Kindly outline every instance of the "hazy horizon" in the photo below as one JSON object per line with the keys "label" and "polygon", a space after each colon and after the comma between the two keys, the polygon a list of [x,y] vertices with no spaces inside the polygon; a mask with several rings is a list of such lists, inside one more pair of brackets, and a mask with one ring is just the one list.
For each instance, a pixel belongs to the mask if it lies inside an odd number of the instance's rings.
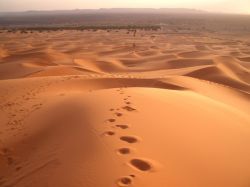
{"label": "hazy horizon", "polygon": [[79,0],[63,0],[59,2],[50,0],[25,0],[21,1],[15,0],[1,0],[0,5],[0,12],[14,12],[34,10],[40,11],[45,10],[61,10],[84,9],[89,9],[112,8],[182,8],[203,10],[205,11],[223,13],[249,14],[250,14],[250,0],[241,0],[237,1],[233,0],[206,0],[202,2],[199,0],[177,0],[174,2],[167,2],[163,0],[157,0],[153,1],[149,0],[140,0],[136,2],[132,0],[128,0],[123,2],[118,2],[114,0],[101,1],[99,0],[92,0],[91,2],[87,1]]}

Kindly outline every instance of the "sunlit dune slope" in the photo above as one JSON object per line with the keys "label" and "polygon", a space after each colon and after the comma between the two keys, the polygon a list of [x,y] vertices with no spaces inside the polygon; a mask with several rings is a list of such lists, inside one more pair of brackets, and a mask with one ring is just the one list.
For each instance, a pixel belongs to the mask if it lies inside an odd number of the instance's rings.
{"label": "sunlit dune slope", "polygon": [[250,99],[250,83],[249,66],[250,52],[249,39],[241,36],[228,37],[204,33],[199,35],[189,34],[167,34],[161,31],[138,31],[136,37],[132,31],[64,31],[20,34],[0,33],[0,186],[7,187],[80,187],[113,187],[117,186],[146,187],[249,187],[250,171],[250,115],[249,111]]}

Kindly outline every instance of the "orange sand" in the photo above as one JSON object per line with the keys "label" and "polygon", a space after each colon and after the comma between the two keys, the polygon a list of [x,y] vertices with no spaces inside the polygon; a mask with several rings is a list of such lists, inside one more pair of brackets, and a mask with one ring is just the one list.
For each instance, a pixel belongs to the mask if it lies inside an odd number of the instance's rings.
{"label": "orange sand", "polygon": [[109,187],[122,186],[145,187],[248,187],[250,183],[250,115],[249,111],[250,75],[250,38],[226,36],[217,36],[209,34],[194,35],[190,34],[175,34],[167,35],[160,32],[139,31],[136,37],[126,31],[97,32],[59,31],[58,32],[25,34],[0,33],[0,187]]}

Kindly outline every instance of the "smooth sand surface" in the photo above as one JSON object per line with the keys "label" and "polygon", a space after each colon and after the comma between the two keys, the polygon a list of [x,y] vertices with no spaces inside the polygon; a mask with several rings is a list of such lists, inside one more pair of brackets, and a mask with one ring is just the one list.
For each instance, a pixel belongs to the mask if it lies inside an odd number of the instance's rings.
{"label": "smooth sand surface", "polygon": [[111,187],[122,186],[145,187],[249,187],[250,183],[250,85],[250,42],[249,37],[208,34],[165,34],[161,32],[139,31],[135,37],[126,31],[82,31],[64,31],[22,34],[12,33],[0,33],[0,187]]}

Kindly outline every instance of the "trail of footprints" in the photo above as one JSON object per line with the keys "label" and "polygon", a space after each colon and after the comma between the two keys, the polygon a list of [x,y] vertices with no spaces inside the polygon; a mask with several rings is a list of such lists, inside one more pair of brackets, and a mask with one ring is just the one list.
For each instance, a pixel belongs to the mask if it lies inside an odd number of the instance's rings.
{"label": "trail of footprints", "polygon": [[[33,112],[42,108],[43,104],[37,100],[39,98],[39,94],[45,90],[45,88],[54,83],[50,82],[45,82],[37,88],[29,88],[23,92],[24,93],[17,98],[12,98],[12,100],[16,100],[18,102],[12,102],[7,99],[3,99],[4,102],[0,104],[0,110],[1,110],[8,114],[9,118],[7,125],[10,129],[7,129],[7,131],[18,131],[14,136],[18,135],[24,128],[23,124],[25,119]],[[117,118],[122,118],[124,114],[123,111],[130,112],[136,111],[136,108],[133,107],[130,100],[132,96],[126,96],[126,95],[123,89],[118,89],[117,91],[120,95],[124,96],[123,101],[125,105],[120,108],[113,109],[115,108],[110,109],[113,115],[113,117],[107,120],[108,123],[113,124],[116,129],[125,130],[130,128],[130,126],[126,124],[116,124]],[[152,170],[152,164],[148,161],[138,158],[134,158],[129,161],[129,166],[137,171],[146,172]],[[0,146],[0,153],[6,160],[7,166],[16,166],[15,170],[18,171],[23,168],[18,166],[18,162],[10,149]],[[130,175],[120,177],[117,181],[117,186],[128,186],[132,185],[134,180],[136,176],[132,174]],[[119,137],[119,140],[124,142],[126,144],[130,144],[132,145],[140,142],[140,137],[128,135]],[[133,152],[133,148],[129,147],[121,147],[116,150],[117,154],[121,156],[128,155]],[[104,133],[105,136],[114,136],[116,133],[113,129]],[[0,187],[4,182],[4,177],[0,177]],[[27,107],[30,101],[33,101],[36,100],[32,106]],[[19,116],[15,115],[19,112]],[[24,137],[28,134],[24,133]],[[1,138],[0,141],[1,144]]]}
{"label": "trail of footprints", "polygon": [[[0,111],[7,115],[6,127],[0,134],[8,133],[14,136],[26,136],[29,134],[24,130],[26,130],[25,121],[32,113],[42,108],[44,104],[38,95],[47,89],[46,88],[53,84],[50,82],[44,82],[39,86],[35,87],[31,86],[23,89],[20,91],[18,96],[9,97],[10,93],[16,91],[16,89],[21,89],[18,87],[13,87],[9,90],[5,90],[6,93],[0,98],[4,101],[0,103]],[[17,172],[22,171],[23,167],[17,155],[15,155],[15,151],[11,148],[6,147],[4,143],[3,135],[0,139],[0,156],[5,162],[7,168],[14,168],[14,171]],[[0,176],[0,186],[6,186],[7,178],[6,176]]]}
{"label": "trail of footprints", "polygon": [[[153,165],[150,161],[140,158],[134,158],[130,160],[129,159],[128,165],[133,169],[136,171],[144,172],[148,172],[152,170],[153,169]],[[116,109],[112,108],[109,110],[114,116],[118,117],[118,118],[123,116],[123,114],[120,110],[124,110],[128,112],[136,111],[136,108],[135,108],[131,106],[132,104],[130,100],[131,96],[128,95],[123,98],[123,103],[124,101],[125,106]],[[134,180],[136,177],[136,175],[132,174],[131,175],[123,176],[119,178],[116,182],[118,186],[130,186],[133,184]],[[140,142],[140,138],[136,136],[132,135],[127,135],[123,136],[120,136],[118,139],[126,144],[128,144],[132,145],[137,143]],[[129,147],[121,147],[116,150],[117,154],[121,156],[129,155],[133,152],[133,148]],[[125,124],[115,124],[113,127],[117,129],[124,130],[128,129],[131,127],[129,125]],[[116,133],[113,129],[105,132],[104,133],[105,136],[114,136]],[[115,117],[113,118],[107,119],[106,122],[111,124],[112,125],[117,122]],[[121,88],[117,90],[118,93],[122,95],[126,95],[125,94],[124,90]]]}

